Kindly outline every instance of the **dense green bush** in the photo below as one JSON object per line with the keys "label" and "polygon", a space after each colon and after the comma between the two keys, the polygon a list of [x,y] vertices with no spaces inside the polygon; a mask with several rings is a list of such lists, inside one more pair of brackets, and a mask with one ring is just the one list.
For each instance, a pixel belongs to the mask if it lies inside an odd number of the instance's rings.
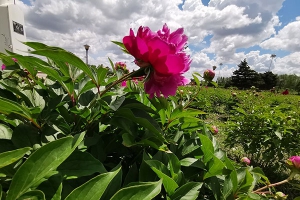
{"label": "dense green bush", "polygon": [[[127,88],[118,86],[121,81],[134,75],[140,71],[124,75],[112,67],[112,72],[102,66],[87,66],[77,57],[63,49],[51,47],[39,43],[27,42],[28,46],[34,49],[31,53],[45,57],[47,61],[31,56],[21,56],[8,51],[9,55],[0,54],[1,59],[7,68],[1,72],[0,111],[0,197],[7,200],[24,199],[76,199],[85,200],[111,199],[115,200],[126,199],[183,199],[267,199],[274,196],[274,189],[258,190],[258,186],[269,185],[268,179],[260,169],[233,163],[219,147],[218,143],[204,123],[198,116],[204,112],[189,107],[195,98],[193,94],[178,100],[175,96],[168,99],[155,97],[150,99],[141,87],[142,83],[137,84],[132,81],[127,81]],[[46,79],[38,78],[37,71],[47,75]],[[201,91],[198,83],[197,91]]]}

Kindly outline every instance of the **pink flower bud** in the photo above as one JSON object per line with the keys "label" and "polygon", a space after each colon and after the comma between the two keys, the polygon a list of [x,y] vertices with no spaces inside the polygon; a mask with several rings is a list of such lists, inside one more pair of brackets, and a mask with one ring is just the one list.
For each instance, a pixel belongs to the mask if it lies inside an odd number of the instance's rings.
{"label": "pink flower bud", "polygon": [[7,67],[3,64],[2,63],[1,70],[5,70],[6,68]]}
{"label": "pink flower bud", "polygon": [[215,76],[215,72],[212,70],[207,69],[207,70],[204,71],[203,77],[205,81],[212,81]]}
{"label": "pink flower bud", "polygon": [[13,58],[11,59],[15,62],[17,62],[19,61],[15,58]]}
{"label": "pink flower bud", "polygon": [[286,162],[288,166],[292,169],[294,169],[300,171],[300,156],[293,156],[289,158]]}
{"label": "pink flower bud", "polygon": [[243,157],[241,160],[242,163],[243,161],[246,165],[250,165],[250,159],[246,157]]}
{"label": "pink flower bud", "polygon": [[218,128],[216,126],[212,126],[213,133],[214,135],[218,133]]}
{"label": "pink flower bud", "polygon": [[127,85],[126,81],[124,81],[121,83],[121,87],[126,87]]}

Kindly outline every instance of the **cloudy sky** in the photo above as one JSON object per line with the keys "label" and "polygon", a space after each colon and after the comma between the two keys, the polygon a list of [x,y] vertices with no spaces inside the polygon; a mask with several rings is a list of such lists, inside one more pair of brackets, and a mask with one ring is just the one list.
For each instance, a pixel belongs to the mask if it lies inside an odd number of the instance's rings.
{"label": "cloudy sky", "polygon": [[[137,30],[139,26],[148,26],[154,31],[160,30],[165,22],[173,30],[183,27],[187,36],[189,37],[187,50],[193,59],[190,70],[187,75],[190,76],[193,71],[202,73],[205,69],[210,68],[214,65],[218,66],[216,76],[230,76],[240,62],[245,58],[253,69],[259,72],[264,72],[271,69],[273,73],[281,74],[285,73],[300,75],[300,0],[182,0],[97,0],[17,0],[16,3],[24,10],[27,39],[31,41],[39,41],[52,46],[58,46],[66,49],[85,59],[84,43],[90,45],[89,56],[89,63],[97,65],[102,64],[108,65],[107,56],[114,61],[124,61],[132,69],[136,68],[133,62],[133,57],[123,54],[121,50],[110,41],[114,40],[121,41],[124,36],[128,34],[130,28]],[[272,63],[270,57],[273,53],[276,57]]]}

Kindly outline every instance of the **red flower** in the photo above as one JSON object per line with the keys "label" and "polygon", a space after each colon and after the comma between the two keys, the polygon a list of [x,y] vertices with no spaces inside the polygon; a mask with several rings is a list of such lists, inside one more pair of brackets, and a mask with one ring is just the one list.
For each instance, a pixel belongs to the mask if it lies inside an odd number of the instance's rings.
{"label": "red flower", "polygon": [[132,29],[130,29],[130,35],[124,37],[123,40],[124,45],[130,54],[135,57],[135,64],[142,68],[151,67],[149,79],[145,82],[145,91],[149,94],[151,99],[154,95],[159,96],[162,94],[166,97],[170,95],[175,95],[178,86],[187,84],[190,81],[181,75],[188,70],[191,62],[189,57],[183,50],[187,40],[187,36],[183,34],[183,29],[181,28],[171,33],[166,24],[156,33],[151,31],[148,27],[139,27],[136,37],[134,34]]}

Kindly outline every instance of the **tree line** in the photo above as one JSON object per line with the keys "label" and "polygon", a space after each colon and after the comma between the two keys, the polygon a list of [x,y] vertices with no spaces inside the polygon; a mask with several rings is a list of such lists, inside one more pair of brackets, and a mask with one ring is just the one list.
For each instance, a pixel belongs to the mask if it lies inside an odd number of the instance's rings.
{"label": "tree line", "polygon": [[271,71],[267,71],[263,73],[259,73],[252,69],[250,67],[245,59],[238,65],[238,69],[234,71],[232,77],[219,77],[217,80],[218,85],[225,88],[232,87],[236,87],[239,89],[249,89],[253,86],[261,90],[271,90],[274,86],[277,91],[281,90],[286,89],[297,91],[300,95],[300,77],[294,74],[292,75],[285,74],[279,75],[275,74]]}

